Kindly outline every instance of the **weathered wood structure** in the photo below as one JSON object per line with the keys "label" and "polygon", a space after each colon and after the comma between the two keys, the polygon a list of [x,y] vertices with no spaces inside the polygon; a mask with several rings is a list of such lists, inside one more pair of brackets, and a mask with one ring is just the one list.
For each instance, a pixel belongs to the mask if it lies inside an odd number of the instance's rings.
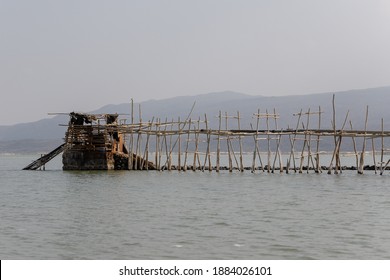
{"label": "weathered wood structure", "polygon": [[[347,127],[349,112],[347,112],[341,128],[336,127],[336,111],[333,97],[333,113],[332,128],[323,129],[321,107],[316,111],[302,110],[294,115],[297,119],[295,128],[279,129],[278,124],[279,115],[276,110],[263,112],[259,110],[252,115],[254,120],[249,129],[242,129],[242,123],[240,112],[230,116],[226,113],[218,112],[218,129],[211,128],[207,117],[191,119],[192,110],[185,120],[170,121],[154,118],[146,122],[142,122],[141,109],[138,123],[134,121],[133,104],[130,123],[118,120],[118,114],[94,114],[70,113],[70,119],[65,137],[65,143],[62,147],[63,153],[63,170],[172,170],[185,171],[190,170],[213,171],[228,170],[228,172],[249,170],[253,172],[259,171],[273,173],[277,171],[289,173],[293,172],[340,173],[346,169],[356,170],[359,174],[363,174],[364,170],[370,169],[382,175],[389,168],[390,160],[385,158],[389,151],[385,146],[385,139],[390,139],[390,131],[385,131],[383,118],[380,130],[367,130],[368,106],[366,110],[364,130],[354,130],[351,121]],[[341,164],[342,148],[345,144],[351,149],[347,152],[356,158],[356,165],[347,167]],[[320,143],[324,140],[333,144],[333,150],[328,152],[327,162],[321,164],[320,157],[326,153]],[[364,163],[369,155],[374,165],[368,166]],[[36,169],[43,160],[32,166]],[[374,147],[381,147],[377,151]],[[369,145],[371,150],[366,150]]]}
{"label": "weathered wood structure", "polygon": [[[66,148],[63,154],[63,170],[127,170],[129,163],[129,153],[124,141],[124,134],[120,126],[118,126],[118,114],[104,114],[100,115],[94,114],[83,114],[82,113],[70,113],[70,119],[65,138]],[[149,168],[152,169],[153,167],[149,162]],[[131,158],[138,158],[134,154]],[[147,165],[145,161],[143,167]]]}

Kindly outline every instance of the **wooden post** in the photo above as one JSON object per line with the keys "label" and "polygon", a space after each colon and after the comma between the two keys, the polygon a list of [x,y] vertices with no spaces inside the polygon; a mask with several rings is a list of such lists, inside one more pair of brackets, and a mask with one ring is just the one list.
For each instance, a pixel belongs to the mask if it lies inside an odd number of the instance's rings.
{"label": "wooden post", "polygon": [[[279,163],[279,171],[282,172],[283,172],[283,168],[281,160],[280,149],[281,134],[278,134],[277,138],[276,139],[276,150],[274,159],[273,163],[272,172],[273,174],[275,170],[276,161],[278,157]],[[275,124],[275,130],[278,131],[278,126],[276,110],[275,107],[273,112],[274,112],[273,116]]]}
{"label": "wooden post", "polygon": [[133,131],[134,127],[134,106],[133,99],[131,99],[131,128],[130,133],[131,133],[129,146],[130,146],[129,164],[129,170],[133,170],[134,168],[134,153],[133,149],[134,143]]}
{"label": "wooden post", "polygon": [[220,140],[221,126],[222,118],[221,111],[219,111],[219,124],[217,140],[217,150],[216,167],[216,172],[219,172],[220,170]]}
{"label": "wooden post", "polygon": [[270,160],[271,156],[270,141],[270,137],[269,122],[269,118],[268,111],[266,108],[266,119],[267,135],[267,150],[268,148],[267,157],[267,172],[270,173]]}
{"label": "wooden post", "polygon": [[[241,135],[239,135],[239,139],[240,153],[240,171],[243,172],[244,170],[243,163],[242,146],[242,142]],[[238,110],[237,112],[238,126],[238,130],[241,131],[240,120],[240,114]]]}
{"label": "wooden post", "polygon": [[339,168],[341,173],[341,170],[340,165],[341,167],[340,160],[340,151],[341,143],[343,135],[343,131],[348,118],[349,112],[349,110],[346,115],[345,119],[339,134],[339,135],[338,139],[337,136],[336,132],[334,132],[334,136],[336,140],[336,143],[334,151],[332,157],[330,165],[328,169],[328,174],[331,174],[331,172],[333,164],[333,160],[336,159],[334,174],[338,174],[338,172]]}
{"label": "wooden post", "polygon": [[168,164],[168,170],[171,171],[172,169],[172,139],[173,123],[173,119],[172,119],[170,127],[169,145],[169,149]]}
{"label": "wooden post", "polygon": [[310,130],[309,126],[310,120],[309,122],[310,116],[310,108],[309,110],[307,120],[307,126],[308,136],[308,140],[307,144],[308,150],[307,169],[307,173],[309,173],[310,165],[310,161],[312,164],[314,170],[315,168],[312,155],[311,144],[311,134],[309,130]]}
{"label": "wooden post", "polygon": [[209,130],[207,116],[205,113],[205,119],[207,134],[207,154],[208,162],[209,172],[213,171],[212,170],[211,157],[210,147],[211,135],[211,131]]}
{"label": "wooden post", "polygon": [[231,140],[229,138],[230,147],[231,151],[231,155],[232,154],[236,164],[237,169],[239,170],[239,163],[237,159],[236,154],[235,154],[233,145]]}
{"label": "wooden post", "polygon": [[185,154],[184,167],[184,171],[187,171],[187,163],[188,149],[190,138],[191,127],[192,121],[190,117],[188,125],[188,132],[186,146]]}
{"label": "wooden post", "polygon": [[[260,115],[260,109],[258,109],[257,118],[256,128],[256,132],[254,138],[254,149],[253,153],[252,168],[252,173],[254,173],[256,169],[255,162],[256,164],[256,154],[258,150],[258,144],[257,146],[258,138],[259,123]],[[252,125],[251,123],[251,128],[253,129]]]}
{"label": "wooden post", "polygon": [[180,117],[178,117],[178,130],[179,128],[178,135],[178,169],[180,173],[181,170],[181,128]]}
{"label": "wooden post", "polygon": [[161,133],[160,119],[157,119],[156,128],[156,141],[155,158],[155,165],[157,170],[160,170],[160,157],[161,157],[159,152],[160,148],[160,131]]}
{"label": "wooden post", "polygon": [[[331,161],[328,171],[328,174],[331,174],[331,170],[333,165],[334,156],[335,158],[337,151],[337,147],[338,143],[336,133],[336,118],[335,101],[335,94],[333,94],[332,103],[332,107],[333,117],[332,124],[334,132],[334,138],[335,148]],[[337,173],[337,157],[336,160],[336,164],[335,173]]]}
{"label": "wooden post", "polygon": [[384,151],[384,121],[382,117],[381,122],[381,131],[382,129],[381,138],[381,156],[380,171],[381,176],[383,171]]}
{"label": "wooden post", "polygon": [[[195,131],[195,146],[193,162],[193,171],[196,171],[196,165],[198,153],[198,136],[199,138],[198,128],[196,128]],[[198,122],[198,127],[199,125],[199,120]]]}
{"label": "wooden post", "polygon": [[[356,169],[358,172],[359,168],[359,157],[357,151],[356,143],[355,138],[355,136],[352,136],[352,138],[354,150],[355,155],[356,159]],[[353,129],[352,122],[350,120],[350,127],[352,131]]]}
{"label": "wooden post", "polygon": [[147,171],[149,167],[149,141],[152,127],[154,119],[154,116],[149,124],[149,130],[147,134],[147,138],[145,148],[144,157],[142,157],[146,160],[142,162],[142,165],[144,165],[146,161],[146,165],[145,167]]}
{"label": "wooden post", "polygon": [[[305,138],[303,144],[301,153],[300,158],[300,162],[299,173],[303,173],[303,169],[304,155],[304,151],[306,147],[307,139],[306,140],[307,135],[305,131]],[[304,126],[305,127],[303,123],[302,124],[304,130]]]}
{"label": "wooden post", "polygon": [[207,162],[208,160],[208,170],[212,172],[211,167],[210,148],[210,132],[208,127],[208,123],[207,116],[205,113],[205,124],[206,128],[207,144],[205,156],[204,161],[202,168],[203,173],[206,167]]}
{"label": "wooden post", "polygon": [[293,140],[291,141],[290,139],[291,149],[290,156],[288,161],[290,166],[291,163],[291,159],[293,160],[294,172],[297,172],[297,169],[295,159],[295,149],[294,151],[295,146],[296,138],[300,123],[300,120],[302,116],[302,112],[303,110],[301,108],[300,113],[294,115],[298,115],[298,118],[296,127]]}
{"label": "wooden post", "polygon": [[341,174],[342,172],[341,166],[341,162],[340,151],[342,142],[343,134],[344,129],[348,119],[349,114],[349,110],[348,110],[342,126],[340,132],[339,138],[338,139],[339,143],[338,148],[336,154],[336,165],[335,174],[339,174],[337,173],[337,169]]}
{"label": "wooden post", "polygon": [[[310,114],[310,108],[309,108],[307,113],[307,124],[305,129],[305,126],[302,121],[302,126],[305,131],[305,136],[303,145],[301,153],[300,166],[299,173],[302,173],[303,171],[304,153],[304,151],[306,147],[308,140],[307,141],[308,134],[308,130]],[[308,160],[307,173],[309,170],[309,159],[310,155],[308,153]]]}
{"label": "wooden post", "polygon": [[[165,165],[161,167],[164,169],[164,170],[168,168],[169,156],[168,148],[167,131],[168,124],[168,120],[166,117],[165,122],[163,135],[164,135],[163,141],[165,144],[165,155],[166,159],[164,164]],[[163,149],[163,146],[162,147]]]}
{"label": "wooden post", "polygon": [[390,162],[390,160],[388,160],[385,166],[384,167],[384,168],[381,173],[380,175],[383,175],[383,173],[387,168]]}
{"label": "wooden post", "polygon": [[230,141],[228,129],[228,115],[226,111],[225,113],[226,121],[226,125],[227,141],[228,158],[229,164],[229,172],[232,172],[232,161],[230,151]]}
{"label": "wooden post", "polygon": [[[277,149],[279,163],[280,173],[284,172],[283,171],[283,164],[281,152],[280,147],[281,140],[282,134],[280,134],[278,138]],[[277,116],[275,108],[274,111],[275,121],[276,129],[278,129]],[[282,130],[281,133],[283,132]]]}
{"label": "wooden post", "polygon": [[366,146],[366,134],[367,130],[368,114],[368,105],[366,108],[365,129],[365,135],[363,139],[363,145],[362,152],[360,158],[359,168],[358,172],[359,174],[363,174],[364,166],[364,158]]}
{"label": "wooden post", "polygon": [[377,168],[376,161],[375,148],[374,137],[372,137],[372,147],[373,159],[375,174],[377,174]]}
{"label": "wooden post", "polygon": [[[318,173],[322,172],[321,168],[320,163],[319,149],[320,135],[318,135],[317,138],[316,155],[316,171],[314,172]],[[319,118],[318,129],[320,132],[321,126],[321,106],[319,106]]]}
{"label": "wooden post", "polygon": [[135,149],[136,150],[135,155],[135,170],[139,170],[140,168],[140,164],[139,162],[140,158],[139,153],[140,147],[139,149],[140,143],[140,136],[141,134],[139,130],[137,133],[137,139]]}

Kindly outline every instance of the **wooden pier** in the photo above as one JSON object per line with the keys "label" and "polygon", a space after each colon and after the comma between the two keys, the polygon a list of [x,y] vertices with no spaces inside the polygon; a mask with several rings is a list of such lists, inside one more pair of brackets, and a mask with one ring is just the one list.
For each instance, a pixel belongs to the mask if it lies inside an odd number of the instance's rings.
{"label": "wooden pier", "polygon": [[[139,108],[138,121],[135,121],[133,102],[131,106],[130,122],[118,120],[118,115],[106,114],[97,115],[72,113],[65,140],[65,149],[63,157],[64,169],[114,169],[141,170],[214,171],[219,172],[223,170],[241,172],[248,170],[252,172],[319,173],[338,174],[347,169],[355,170],[361,175],[366,170],[372,170],[377,174],[383,175],[385,171],[390,168],[389,150],[385,145],[390,136],[390,131],[385,131],[383,118],[379,130],[369,130],[367,126],[369,111],[367,106],[365,113],[365,129],[355,130],[347,112],[341,127],[336,127],[336,118],[335,101],[333,97],[333,107],[331,128],[322,128],[324,113],[319,106],[314,112],[310,109],[298,112],[291,117],[296,120],[294,128],[279,129],[279,115],[275,109],[253,112],[251,124],[243,126],[240,112],[230,114],[220,111],[216,116],[205,116],[194,118],[191,111],[185,119],[172,120],[156,118],[146,121],[142,119],[141,108]],[[340,160],[345,153],[355,158],[354,165],[344,166]],[[217,119],[217,127],[211,127],[210,118]],[[368,156],[373,165],[367,166]]]}

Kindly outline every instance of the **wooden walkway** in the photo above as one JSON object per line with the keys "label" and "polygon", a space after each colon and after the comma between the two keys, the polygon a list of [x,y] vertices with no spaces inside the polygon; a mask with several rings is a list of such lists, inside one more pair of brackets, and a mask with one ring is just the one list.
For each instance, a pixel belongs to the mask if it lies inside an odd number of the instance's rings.
{"label": "wooden walkway", "polygon": [[[154,117],[148,121],[143,121],[140,107],[138,121],[134,118],[134,103],[131,104],[131,116],[129,124],[124,120],[117,122],[104,123],[104,115],[82,115],[91,120],[88,124],[73,124],[68,128],[82,133],[88,131],[87,135],[105,135],[112,138],[115,134],[123,137],[128,157],[128,170],[176,170],[181,171],[192,170],[213,171],[227,170],[231,172],[235,170],[243,171],[245,170],[269,172],[305,172],[313,171],[317,173],[339,174],[346,168],[341,162],[341,157],[346,153],[355,158],[355,164],[348,167],[362,175],[364,170],[371,169],[377,174],[383,175],[384,171],[389,169],[390,159],[386,158],[390,152],[386,145],[390,143],[390,131],[384,130],[384,122],[382,118],[379,130],[368,130],[368,106],[365,113],[364,129],[356,130],[349,119],[349,110],[345,115],[341,127],[336,126],[335,100],[333,96],[333,110],[330,128],[323,128],[323,113],[320,106],[317,111],[303,110],[293,115],[296,119],[294,128],[280,129],[278,120],[280,116],[275,110],[262,112],[259,110],[252,114],[252,120],[249,125],[250,129],[244,128],[240,112],[232,115],[219,111],[213,128],[207,115],[193,119],[191,115],[194,108],[184,120],[179,119],[170,121]],[[64,144],[26,167],[27,170],[35,170],[66,149]],[[89,145],[80,149],[100,149]],[[106,139],[111,143],[115,143],[115,139]],[[368,156],[372,166],[367,166]],[[322,157],[326,151],[330,156]],[[248,154],[250,154],[250,164],[248,164]],[[85,143],[93,143],[87,139]]]}
{"label": "wooden walkway", "polygon": [[66,143],[64,143],[49,153],[41,156],[41,157],[25,167],[23,170],[36,170],[43,166],[52,159],[61,153],[66,149]]}

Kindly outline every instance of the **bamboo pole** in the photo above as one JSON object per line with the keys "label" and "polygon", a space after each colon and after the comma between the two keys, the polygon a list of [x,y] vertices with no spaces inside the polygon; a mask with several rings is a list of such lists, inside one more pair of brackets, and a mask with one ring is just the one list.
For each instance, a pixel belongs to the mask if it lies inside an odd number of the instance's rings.
{"label": "bamboo pole", "polygon": [[381,122],[381,132],[382,130],[381,139],[381,156],[380,171],[381,176],[383,171],[384,151],[384,121],[382,117]]}
{"label": "bamboo pole", "polygon": [[[332,109],[333,115],[332,113],[333,118],[332,119],[332,123],[334,134],[335,149],[332,157],[330,165],[329,164],[328,174],[331,174],[331,170],[333,165],[333,161],[336,155],[337,151],[337,147],[338,143],[336,135],[336,117],[335,100],[335,94],[333,94],[332,101]],[[336,160],[336,173],[337,171],[337,158]]]}
{"label": "bamboo pole", "polygon": [[[336,163],[334,173],[337,174],[338,174],[338,170],[339,168],[341,173],[340,162],[340,150],[343,133],[343,131],[349,115],[349,110],[346,115],[345,119],[339,134],[339,136],[337,139],[337,134],[338,133],[334,132],[334,136],[336,140],[336,143],[334,151],[332,157],[330,165],[328,169],[328,174],[331,174],[332,166],[333,166],[333,162],[336,158]],[[334,125],[334,120],[333,123]]]}
{"label": "bamboo pole", "polygon": [[[315,171],[316,167],[314,163],[311,147],[311,139],[312,139],[309,126],[309,122],[310,114],[308,114],[307,126],[307,130],[309,135],[308,136],[308,144],[307,142],[308,152],[307,169],[307,173],[309,173],[310,165],[311,162],[312,166],[312,167]],[[315,114],[317,113],[312,113]]]}
{"label": "bamboo pole", "polygon": [[207,137],[207,143],[206,152],[203,165],[202,168],[203,173],[206,168],[207,160],[208,162],[208,170],[212,172],[211,167],[210,148],[210,133],[208,125],[207,116],[205,113],[205,121]]}
{"label": "bamboo pole", "polygon": [[130,148],[129,165],[129,169],[132,170],[134,169],[134,153],[133,149],[134,143],[133,131],[134,127],[133,128],[134,122],[134,103],[132,98],[131,101],[131,130],[130,134],[131,134],[130,138],[130,142],[129,144]]}
{"label": "bamboo pole", "polygon": [[344,129],[348,119],[349,114],[349,110],[348,110],[345,118],[340,132],[339,141],[340,142],[338,146],[338,148],[336,154],[336,167],[335,174],[338,174],[337,170],[339,170],[340,173],[342,173],[341,165],[341,161],[340,152],[342,142],[343,134]]}
{"label": "bamboo pole", "polygon": [[[256,151],[259,158],[260,167],[263,172],[265,172],[264,166],[261,158],[260,149],[258,143],[258,138],[259,132],[258,134],[258,129],[257,127],[256,132],[254,136],[253,135],[255,143],[254,155],[254,159],[256,159]],[[253,167],[253,172],[256,169],[254,164]],[[253,128],[252,123],[251,126],[252,130]],[[258,125],[257,126],[258,128]]]}
{"label": "bamboo pole", "polygon": [[219,125],[217,139],[217,150],[216,167],[216,172],[219,172],[220,170],[220,142],[221,126],[222,118],[221,111],[219,111]]}
{"label": "bamboo pole", "polygon": [[160,170],[160,161],[161,157],[159,152],[160,150],[160,134],[161,130],[160,121],[162,120],[158,119],[157,118],[156,129],[156,135],[155,139],[156,141],[155,158],[155,165],[157,170]]}
{"label": "bamboo pole", "polygon": [[[256,156],[258,148],[257,141],[258,143],[258,133],[259,125],[260,113],[260,109],[258,109],[257,119],[256,128],[256,132],[254,138],[254,149],[253,153],[252,168],[252,173],[254,173],[256,169]],[[253,129],[252,125],[251,123],[251,128]]]}
{"label": "bamboo pole", "polygon": [[136,170],[141,169],[141,167],[138,161],[140,156],[140,142],[142,141],[141,134],[142,114],[141,116],[141,104],[139,104],[139,128],[137,134],[136,148],[135,159],[135,168]]}
{"label": "bamboo pole", "polygon": [[359,168],[358,172],[359,174],[363,174],[364,166],[364,157],[366,146],[366,134],[367,130],[368,114],[368,105],[366,108],[365,129],[365,134],[363,140],[363,144],[362,151],[360,159]]}
{"label": "bamboo pole", "polygon": [[375,174],[377,174],[377,169],[376,160],[375,149],[374,136],[372,139],[372,149],[373,159]]}
{"label": "bamboo pole", "polygon": [[213,171],[212,170],[211,158],[210,145],[211,137],[211,133],[208,126],[207,115],[205,114],[206,129],[208,133],[207,136],[207,152],[208,162],[209,172]]}
{"label": "bamboo pole", "polygon": [[[311,150],[311,134],[309,133],[310,117],[310,107],[308,110],[307,119],[306,130],[306,134],[308,134],[308,140],[306,144],[307,144],[308,151],[307,166],[307,173],[309,173],[310,165],[310,160],[312,159]],[[306,138],[306,135],[305,136]]]}
{"label": "bamboo pole", "polygon": [[230,147],[231,151],[231,155],[232,154],[236,164],[236,167],[239,171],[239,164],[238,160],[234,151],[234,149],[231,139],[229,139]]}
{"label": "bamboo pole", "polygon": [[[333,167],[333,162],[336,156],[337,151],[338,149],[338,147],[340,144],[339,138],[336,142],[336,143],[332,156],[330,164],[328,168],[328,174],[329,174],[333,173],[331,172]],[[335,171],[335,174],[337,174],[336,172],[338,171]]]}
{"label": "bamboo pole", "polygon": [[[334,144],[335,148],[334,149],[333,154],[328,170],[328,174],[330,174],[332,173],[333,165],[333,161],[336,156],[337,151],[337,147],[338,143],[336,135],[336,113],[335,98],[335,94],[333,94],[332,103],[332,109],[333,115],[332,122],[333,130]],[[336,161],[336,171],[337,169],[337,159]]]}
{"label": "bamboo pole", "polygon": [[162,133],[162,135],[161,152],[160,154],[162,155],[164,150],[165,150],[165,161],[163,165],[161,165],[161,170],[165,170],[167,169],[168,161],[168,157],[169,157],[168,153],[168,149],[167,132],[167,126],[168,128],[167,121],[168,123],[167,118],[166,116],[165,122],[164,129]]}
{"label": "bamboo pole", "polygon": [[170,126],[171,132],[170,131],[169,142],[169,148],[168,165],[168,170],[171,171],[172,169],[172,138],[173,124],[173,120],[172,118],[172,122]]}
{"label": "bamboo pole", "polygon": [[302,116],[302,112],[303,110],[301,109],[299,114],[298,112],[298,118],[296,127],[293,139],[294,140],[290,141],[291,145],[291,149],[290,156],[288,162],[290,163],[288,164],[290,167],[291,162],[291,158],[293,160],[294,172],[297,172],[297,169],[295,159],[295,152],[294,147],[295,149],[296,135],[297,133],[299,128],[300,120]]}
{"label": "bamboo pole", "polygon": [[383,175],[383,173],[387,168],[390,162],[390,160],[388,160],[385,166],[384,167],[384,168],[381,173],[380,175]]}
{"label": "bamboo pole", "polygon": [[[178,131],[174,132],[173,129],[174,122],[172,121],[169,125],[171,125],[171,130],[170,135],[176,135],[176,134],[180,135],[183,131],[188,121],[189,120],[195,106],[196,102],[194,102],[190,112],[184,122],[178,122],[179,127]],[[174,145],[170,145],[170,155],[172,155],[174,149],[179,141],[179,137],[178,136],[173,144]],[[168,162],[168,156],[166,161],[165,166]],[[167,126],[169,124],[167,122],[166,124]],[[182,125],[183,127],[180,126]],[[199,162],[199,159],[198,160]]]}
{"label": "bamboo pole", "polygon": [[190,138],[191,125],[192,123],[191,118],[189,119],[188,128],[188,132],[186,145],[185,154],[184,167],[184,171],[187,171],[187,163],[188,149]]}
{"label": "bamboo pole", "polygon": [[[320,163],[319,148],[320,139],[320,135],[317,136],[316,154],[316,171],[314,172],[318,173],[322,172]],[[321,106],[319,106],[319,115],[318,130],[322,129],[321,128],[321,114],[322,114],[321,110]]]}
{"label": "bamboo pole", "polygon": [[[242,143],[241,135],[239,135],[239,139],[240,153],[240,171],[243,172],[244,170],[243,164]],[[238,110],[237,112],[238,128],[238,130],[241,130],[240,121],[240,114]]]}
{"label": "bamboo pole", "polygon": [[195,147],[193,163],[193,171],[196,171],[196,165],[198,154],[198,147],[199,135],[198,130],[199,132],[199,120],[198,122],[198,127],[195,131]]}
{"label": "bamboo pole", "polygon": [[[161,161],[160,164],[160,170],[165,170],[167,166],[168,152],[167,143],[166,135],[167,129],[167,124],[166,126],[167,121],[167,117],[165,120],[164,130],[162,132],[162,136],[163,136],[161,140],[160,151],[160,159],[161,159],[164,149],[165,146],[165,157],[167,158],[165,161],[164,165],[161,165]],[[165,142],[165,145],[164,144]]]}
{"label": "bamboo pole", "polygon": [[230,141],[228,129],[228,116],[226,111],[225,113],[226,119],[226,123],[227,139],[227,146],[228,154],[229,168],[229,172],[232,172],[232,161],[230,151]]}
{"label": "bamboo pole", "polygon": [[[355,136],[352,136],[352,138],[354,150],[355,155],[356,159],[356,169],[358,172],[359,168],[359,157],[357,151],[356,143],[355,138]],[[352,131],[353,129],[352,122],[350,120],[350,127]]]}
{"label": "bamboo pole", "polygon": [[[286,174],[289,174],[290,166],[290,161],[288,157],[286,160]],[[292,134],[288,134],[290,144],[290,146],[292,142],[291,135]],[[289,127],[288,128],[289,130]]]}
{"label": "bamboo pole", "polygon": [[267,148],[268,152],[267,153],[267,172],[270,173],[270,162],[271,154],[270,143],[270,139],[269,118],[268,111],[266,108],[266,120],[267,136]]}
{"label": "bamboo pole", "polygon": [[181,136],[180,117],[178,117],[178,130],[179,128],[178,137],[178,169],[180,173],[181,170]]}
{"label": "bamboo pole", "polygon": [[[282,134],[278,135],[279,139],[277,139],[276,149],[276,153],[274,159],[272,170],[272,173],[274,173],[275,169],[276,161],[278,157],[279,159],[279,170],[281,174],[283,171],[283,167],[280,155],[280,139],[281,135]],[[283,131],[280,132],[283,133]]]}
{"label": "bamboo pole", "polygon": [[[303,173],[303,167],[304,157],[304,153],[307,143],[307,128],[305,128],[305,126],[302,122],[302,126],[305,131],[306,129],[305,134],[305,136],[302,148],[300,160],[300,164],[299,173]],[[308,116],[310,116],[310,112],[310,108],[309,107]],[[310,166],[306,167],[309,168],[309,167]]]}
{"label": "bamboo pole", "polygon": [[[150,169],[149,168],[149,143],[150,135],[152,127],[153,121],[154,121],[154,117],[153,116],[152,120],[149,125],[149,130],[147,134],[147,138],[145,148],[144,156],[146,164],[146,170]],[[141,164],[144,165],[144,162]]]}
{"label": "bamboo pole", "polygon": [[[279,163],[280,174],[281,173],[283,172],[283,164],[281,152],[280,147],[281,139],[282,135],[281,133],[278,137],[277,144],[277,151]],[[278,129],[278,124],[276,114],[276,109],[274,108],[275,121],[276,129]],[[281,132],[283,132],[282,130]]]}
{"label": "bamboo pole", "polygon": [[[279,168],[280,172],[283,172],[283,168],[281,163],[280,150],[280,144],[281,134],[279,134],[276,139],[276,150],[274,159],[272,169],[272,173],[274,173],[275,169],[276,161],[278,157],[279,160]],[[275,129],[277,132],[278,128],[278,124],[276,114],[276,110],[274,107],[274,119]]]}

